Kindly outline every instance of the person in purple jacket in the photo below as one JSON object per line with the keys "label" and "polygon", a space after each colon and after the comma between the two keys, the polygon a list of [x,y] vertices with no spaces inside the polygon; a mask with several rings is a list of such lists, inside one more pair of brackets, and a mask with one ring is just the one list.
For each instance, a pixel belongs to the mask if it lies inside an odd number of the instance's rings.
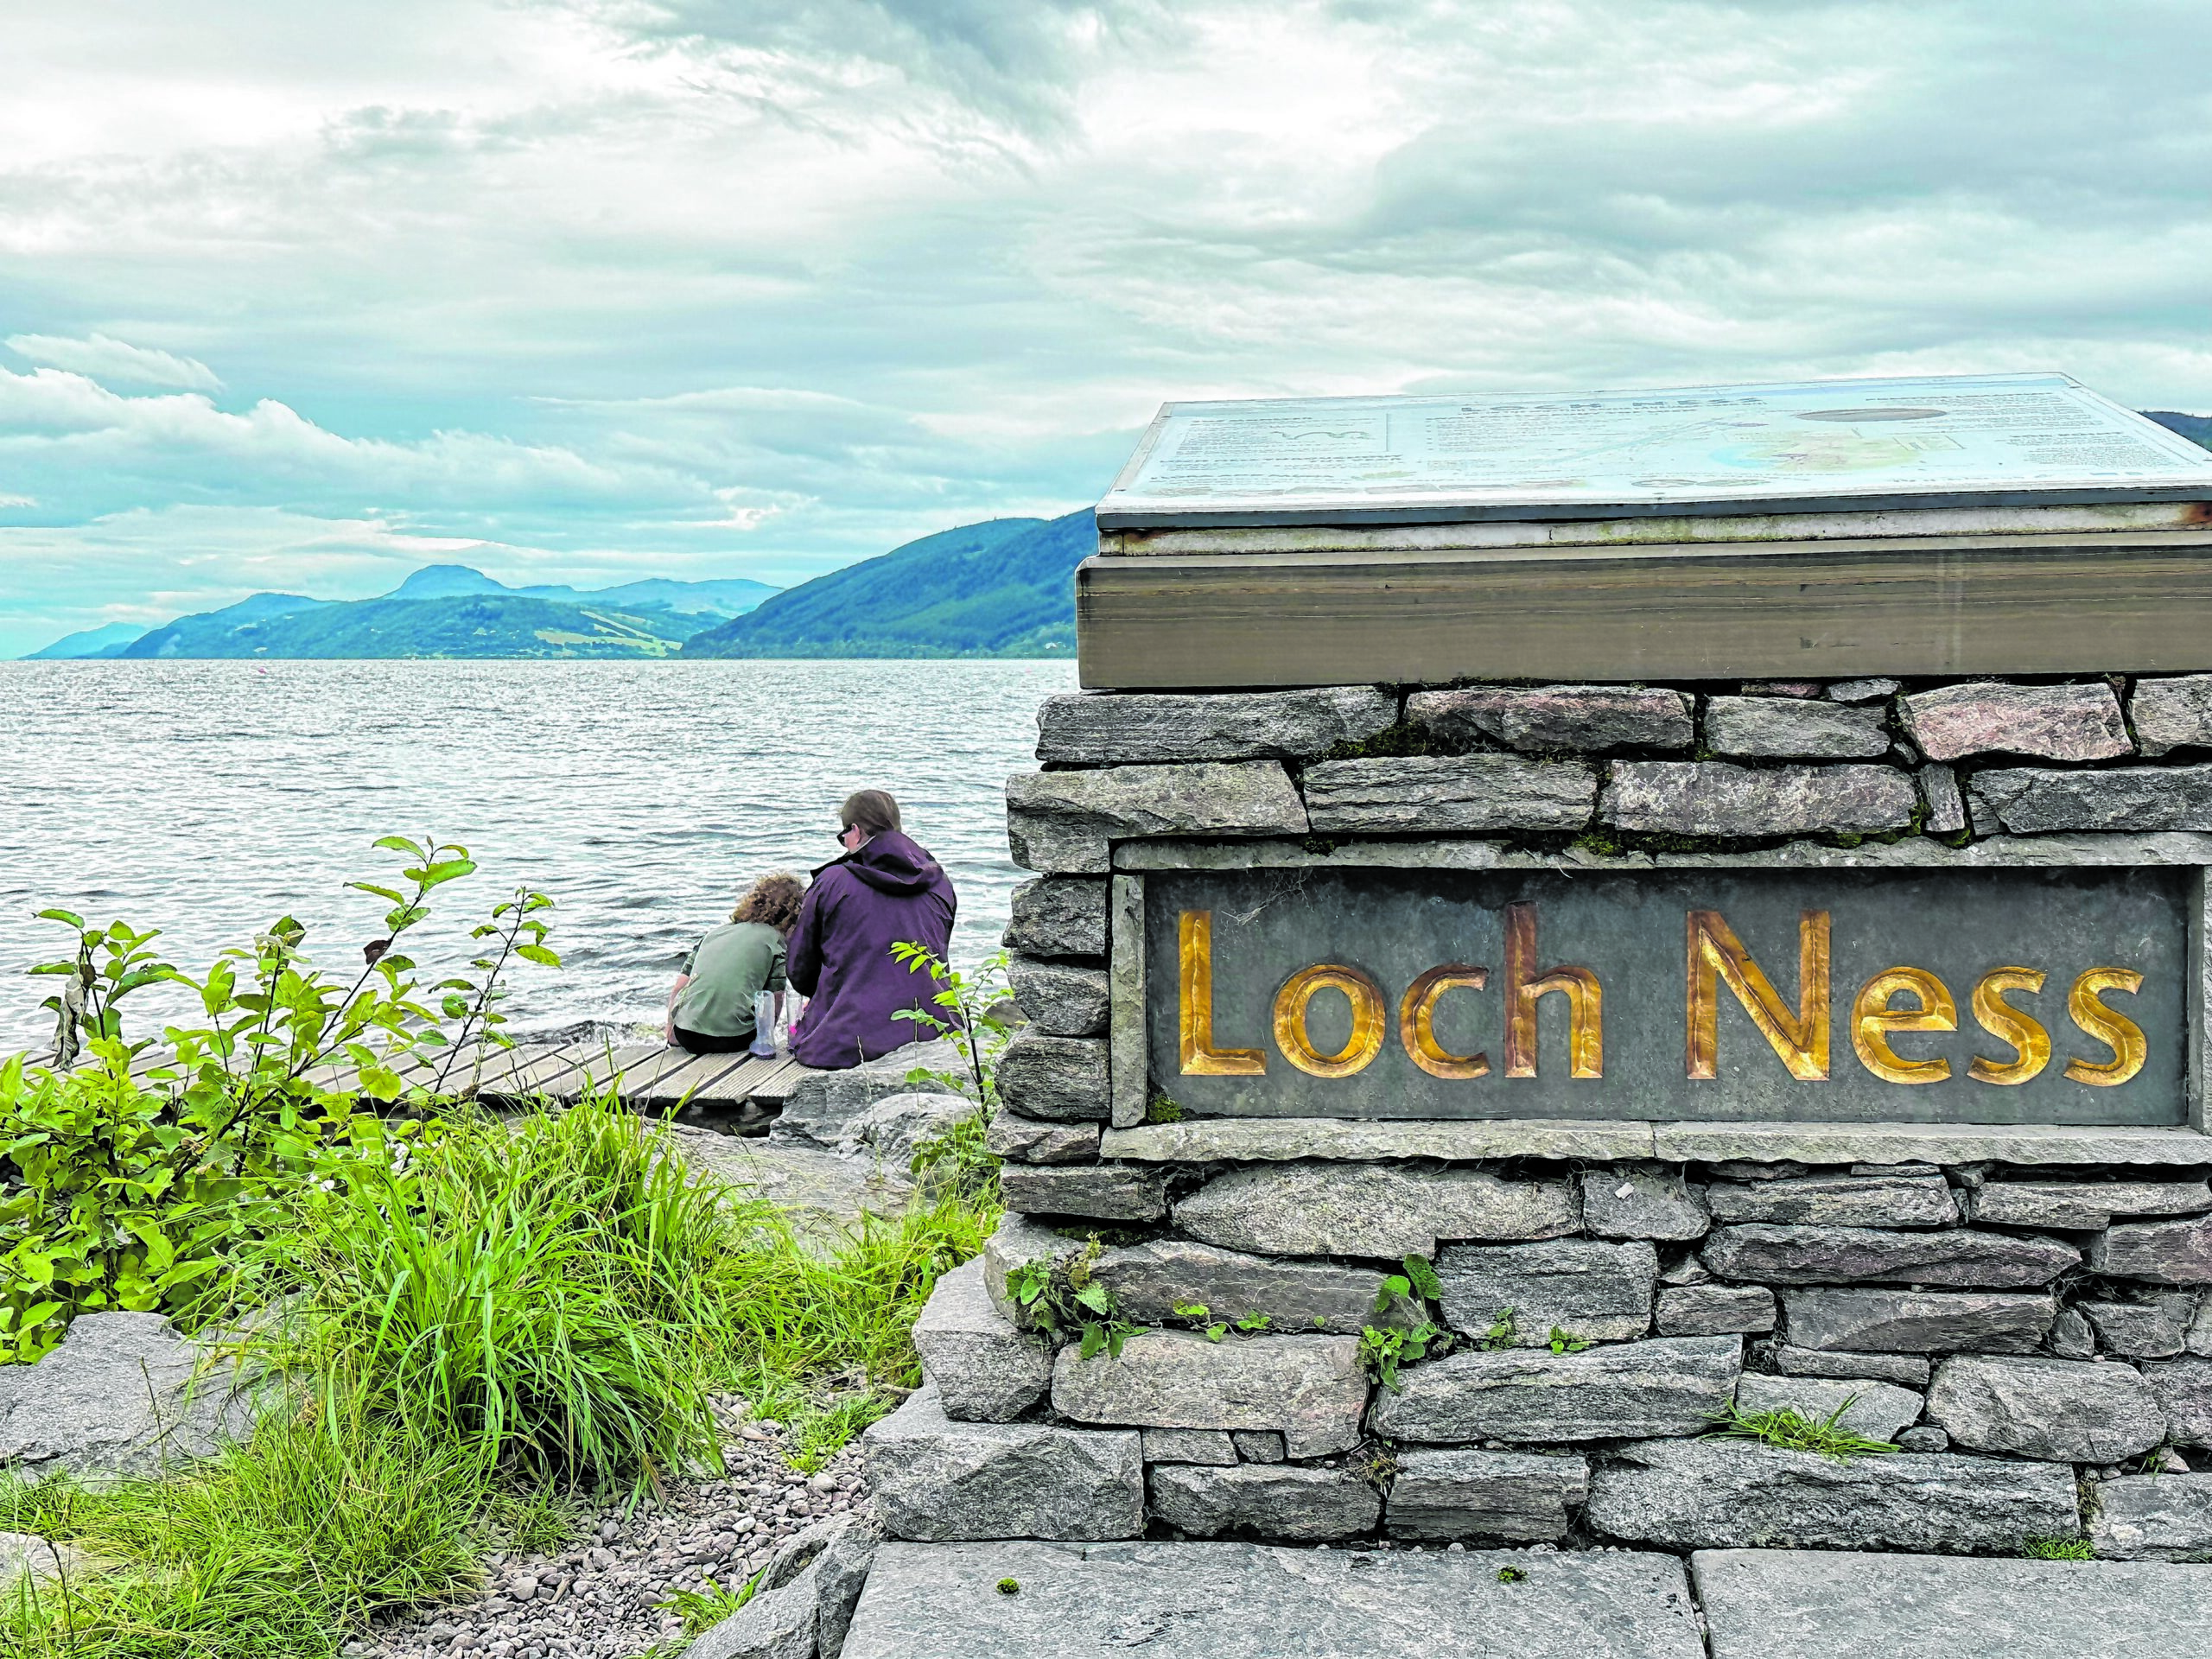
{"label": "person in purple jacket", "polygon": [[944,1017],[929,1001],[934,988],[925,972],[904,967],[892,955],[893,944],[918,943],[944,957],[957,910],[957,897],[946,874],[929,853],[903,834],[899,806],[884,791],[863,790],[847,798],[841,810],[842,856],[817,869],[788,944],[787,976],[791,985],[810,1000],[800,1025],[794,1029],[791,1052],[801,1063],[820,1069],[848,1069],[923,1038],[927,1027],[892,1017],[899,1009],[923,1008]]}

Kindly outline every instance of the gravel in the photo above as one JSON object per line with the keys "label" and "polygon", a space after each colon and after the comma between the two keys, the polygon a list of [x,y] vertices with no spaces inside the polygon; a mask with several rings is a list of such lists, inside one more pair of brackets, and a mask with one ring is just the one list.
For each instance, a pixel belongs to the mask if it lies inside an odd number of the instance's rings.
{"label": "gravel", "polygon": [[642,1503],[626,1516],[620,1504],[585,1513],[569,1545],[559,1554],[486,1557],[484,1586],[473,1600],[446,1605],[348,1643],[344,1652],[359,1659],[632,1659],[664,1643],[671,1649],[683,1641],[680,1617],[658,1605],[679,1590],[697,1592],[711,1583],[734,1590],[767,1562],[777,1547],[810,1524],[850,1510],[864,1501],[857,1443],[811,1478],[791,1468],[777,1425],[747,1423],[732,1427],[725,1439],[726,1474],[718,1478],[671,1484],[663,1502]]}

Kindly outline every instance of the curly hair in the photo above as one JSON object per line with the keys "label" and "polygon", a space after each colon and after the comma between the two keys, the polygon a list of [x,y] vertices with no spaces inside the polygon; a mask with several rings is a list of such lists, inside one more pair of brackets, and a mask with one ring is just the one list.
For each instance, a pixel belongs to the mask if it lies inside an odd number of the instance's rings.
{"label": "curly hair", "polygon": [[797,875],[779,871],[759,878],[731,912],[732,922],[764,922],[788,934],[798,919],[805,888]]}

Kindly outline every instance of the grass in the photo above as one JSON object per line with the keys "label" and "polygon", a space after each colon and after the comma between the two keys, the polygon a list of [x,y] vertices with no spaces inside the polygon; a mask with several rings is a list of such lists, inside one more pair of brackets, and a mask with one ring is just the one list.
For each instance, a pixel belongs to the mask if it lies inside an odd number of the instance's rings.
{"label": "grass", "polygon": [[1812,1419],[1788,1408],[1768,1411],[1744,1412],[1731,1402],[1717,1418],[1718,1426],[1703,1438],[1747,1438],[1789,1449],[1812,1452],[1838,1461],[1847,1461],[1853,1456],[1893,1452],[1899,1449],[1892,1443],[1869,1438],[1840,1427],[1840,1420],[1858,1398],[1853,1395],[1826,1419]]}
{"label": "grass", "polygon": [[2050,1560],[2084,1561],[2095,1560],[2093,1544],[2087,1539],[2050,1536],[2026,1539],[2023,1545],[2022,1554],[2029,1558]]}
{"label": "grass", "polygon": [[749,1605],[760,1586],[762,1575],[757,1573],[734,1589],[717,1586],[706,1592],[678,1590],[658,1605],[678,1615],[682,1621],[684,1637],[696,1637]]}

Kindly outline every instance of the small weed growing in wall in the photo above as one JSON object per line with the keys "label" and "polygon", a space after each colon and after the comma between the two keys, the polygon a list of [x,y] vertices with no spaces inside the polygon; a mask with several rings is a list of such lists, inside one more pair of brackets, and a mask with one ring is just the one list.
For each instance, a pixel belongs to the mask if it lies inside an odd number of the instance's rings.
{"label": "small weed growing in wall", "polygon": [[1416,1362],[1426,1357],[1433,1345],[1440,1346],[1449,1338],[1434,1325],[1425,1322],[1412,1329],[1365,1327],[1360,1338],[1359,1353],[1363,1365],[1376,1380],[1393,1393],[1402,1393],[1399,1375],[1400,1365]]}
{"label": "small weed growing in wall", "polygon": [[1516,1567],[1508,1566],[1498,1569],[1497,1575],[1497,1582],[1507,1584],[1519,1583],[1525,1580],[1527,1576],[1525,1570]]}
{"label": "small weed growing in wall", "polygon": [[1591,1346],[1590,1339],[1577,1336],[1555,1325],[1550,1328],[1548,1338],[1548,1349],[1554,1354],[1578,1352]]}
{"label": "small weed growing in wall", "polygon": [[1148,1124],[1169,1124],[1179,1122],[1184,1118],[1184,1108],[1170,1097],[1160,1096],[1152,1101],[1147,1109],[1146,1120]]}
{"label": "small weed growing in wall", "polygon": [[1516,1332],[1514,1310],[1509,1307],[1500,1311],[1494,1321],[1477,1340],[1477,1347],[1489,1351],[1503,1350],[1515,1345]]}
{"label": "small weed growing in wall", "polygon": [[1812,1420],[1790,1408],[1758,1412],[1744,1412],[1732,1403],[1717,1416],[1718,1427],[1703,1438],[1748,1438],[1789,1449],[1813,1452],[1836,1461],[1846,1461],[1856,1455],[1892,1452],[1898,1449],[1894,1444],[1862,1436],[1840,1427],[1840,1421],[1859,1397],[1853,1395],[1826,1419]]}
{"label": "small weed growing in wall", "polygon": [[1103,1245],[1094,1235],[1079,1255],[1060,1265],[1033,1261],[1014,1266],[1007,1274],[1007,1292],[1042,1329],[1056,1336],[1072,1327],[1080,1332],[1080,1357],[1089,1359],[1103,1350],[1118,1359],[1128,1338],[1142,1328],[1122,1319],[1112,1292],[1091,1276]]}
{"label": "small weed growing in wall", "polygon": [[2087,1539],[2048,1536],[2027,1539],[2024,1543],[2022,1553],[2026,1557],[2041,1560],[2083,1561],[2094,1560],[2094,1548]]}
{"label": "small weed growing in wall", "polygon": [[998,1580],[995,1586],[997,1592],[1002,1595],[1011,1595],[1018,1593],[1020,1588],[1018,1580],[1011,1577],[1007,1577]]}

